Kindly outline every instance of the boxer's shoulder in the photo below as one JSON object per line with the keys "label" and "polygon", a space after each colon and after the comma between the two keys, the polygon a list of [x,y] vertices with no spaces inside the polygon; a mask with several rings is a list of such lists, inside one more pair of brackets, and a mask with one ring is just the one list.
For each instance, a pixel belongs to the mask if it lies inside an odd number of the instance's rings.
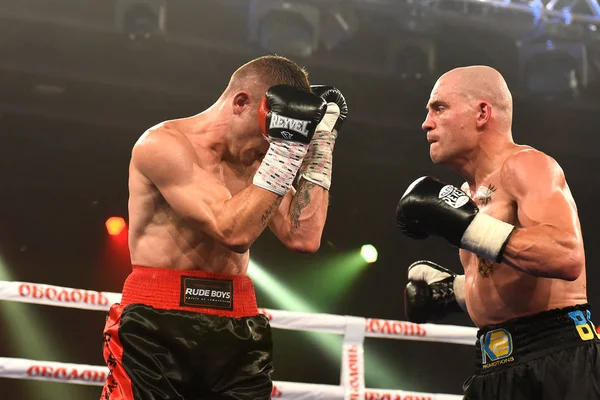
{"label": "boxer's shoulder", "polygon": [[545,153],[532,147],[524,146],[516,150],[505,159],[500,170],[500,176],[503,182],[508,184],[512,183],[516,183],[528,180],[540,172],[549,171],[553,171],[558,165],[554,159]]}
{"label": "boxer's shoulder", "polygon": [[165,173],[176,170],[186,169],[197,163],[197,158],[194,147],[185,134],[178,130],[166,124],[162,124],[151,128],[142,134],[133,147],[131,158],[131,164],[145,175],[149,174],[154,175],[155,170],[160,170]]}
{"label": "boxer's shoulder", "polygon": [[557,185],[562,186],[564,179],[564,172],[556,160],[542,151],[527,146],[523,146],[506,158],[500,171],[500,180],[502,187],[510,193],[517,195],[521,195],[535,188],[548,187]]}
{"label": "boxer's shoulder", "polygon": [[543,167],[546,163],[548,167],[555,161],[552,157],[541,151],[530,146],[519,146],[510,153],[508,155],[504,161],[501,168],[501,172],[505,174],[508,173],[515,173],[524,169],[524,168]]}
{"label": "boxer's shoulder", "polygon": [[145,131],[136,142],[133,149],[140,147],[159,148],[164,146],[168,146],[177,149],[193,150],[193,146],[188,137],[175,125],[168,122],[164,122],[154,126]]}
{"label": "boxer's shoulder", "polygon": [[185,133],[175,125],[167,122],[155,126],[145,131],[136,142],[134,146],[134,151],[137,149],[149,150],[150,152],[154,152],[165,155],[183,152],[189,152],[190,154],[194,154],[194,146]]}

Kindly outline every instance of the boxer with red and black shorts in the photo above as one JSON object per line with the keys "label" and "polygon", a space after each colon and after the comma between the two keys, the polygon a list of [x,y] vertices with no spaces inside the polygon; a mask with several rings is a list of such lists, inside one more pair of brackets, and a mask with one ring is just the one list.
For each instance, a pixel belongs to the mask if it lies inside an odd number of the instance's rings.
{"label": "boxer with red and black shorts", "polygon": [[263,56],[247,63],[234,72],[225,91],[213,105],[199,114],[162,123],[146,131],[134,145],[129,170],[129,245],[133,270],[124,284],[122,302],[111,307],[106,324],[104,354],[110,373],[102,393],[102,399],[122,400],[181,399],[227,399],[268,400],[271,395],[272,350],[270,327],[267,318],[258,313],[252,281],[246,274],[249,263],[249,248],[268,226],[286,247],[296,252],[313,253],[319,248],[327,214],[332,172],[333,149],[338,132],[348,112],[344,97],[338,89],[328,86],[310,86],[306,71],[285,57]]}
{"label": "boxer with red and black shorts", "polygon": [[107,381],[104,396],[108,399],[195,399],[212,398],[251,399],[269,398],[271,393],[272,353],[271,333],[267,317],[258,312],[251,278],[242,275],[230,276],[194,270],[176,270],[135,266],[124,284],[122,301],[110,309],[104,333],[105,337],[104,356],[111,371]]}

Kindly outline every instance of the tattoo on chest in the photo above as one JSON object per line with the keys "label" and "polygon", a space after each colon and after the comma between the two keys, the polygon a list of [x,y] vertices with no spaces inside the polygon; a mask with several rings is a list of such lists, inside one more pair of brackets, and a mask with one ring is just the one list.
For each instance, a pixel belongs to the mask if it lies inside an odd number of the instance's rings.
{"label": "tattoo on chest", "polygon": [[303,210],[309,205],[311,200],[309,190],[317,184],[307,181],[303,181],[295,195],[290,208],[290,217],[293,228],[299,228],[300,224],[300,217]]}
{"label": "tattoo on chest", "polygon": [[496,190],[496,188],[492,185],[494,184],[489,184],[489,186],[483,190],[482,196],[481,196],[479,200],[482,205],[487,205],[492,199],[492,195]]}
{"label": "tattoo on chest", "polygon": [[278,207],[281,202],[282,198],[277,198],[269,207],[263,214],[261,218],[262,226],[266,226],[267,225],[269,221],[271,216]]}
{"label": "tattoo on chest", "polygon": [[486,259],[480,258],[478,258],[478,270],[480,274],[483,278],[488,278],[492,275],[493,269],[493,263],[490,261]]}

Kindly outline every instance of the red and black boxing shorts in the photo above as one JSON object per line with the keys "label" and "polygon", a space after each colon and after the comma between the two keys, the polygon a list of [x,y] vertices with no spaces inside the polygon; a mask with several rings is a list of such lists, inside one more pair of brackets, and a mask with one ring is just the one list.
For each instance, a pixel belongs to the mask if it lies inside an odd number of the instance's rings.
{"label": "red and black boxing shorts", "polygon": [[109,311],[104,332],[104,359],[110,371],[102,392],[101,400],[189,399],[229,399],[246,400],[270,399],[272,388],[272,346],[270,325],[267,318],[258,312],[252,280],[246,276],[229,276],[196,271],[184,271],[134,266],[123,287],[121,303],[113,305]]}
{"label": "red and black boxing shorts", "polygon": [[591,320],[591,313],[588,304],[552,310],[521,318],[497,325],[483,327],[478,331],[476,347],[476,374],[463,385],[466,400],[583,400],[600,399],[600,336]]}

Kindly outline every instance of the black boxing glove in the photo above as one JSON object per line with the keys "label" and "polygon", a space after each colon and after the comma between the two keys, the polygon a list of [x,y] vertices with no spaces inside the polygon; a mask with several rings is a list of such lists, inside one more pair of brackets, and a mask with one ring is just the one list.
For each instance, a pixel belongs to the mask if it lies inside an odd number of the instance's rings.
{"label": "black boxing glove", "polygon": [[464,275],[459,275],[431,261],[423,260],[411,264],[408,269],[408,283],[404,291],[405,305],[405,314],[408,321],[416,323],[435,322],[452,313],[466,310],[464,292]]}
{"label": "black boxing glove", "polygon": [[336,139],[343,123],[347,117],[348,113],[348,109],[346,101],[340,90],[332,86],[318,85],[311,86],[313,94],[318,95],[326,101],[327,105],[327,110],[326,114],[319,125],[317,126],[315,134],[300,170],[300,177],[319,185],[329,190],[331,185],[333,151]]}
{"label": "black boxing glove", "polygon": [[282,139],[289,142],[295,142],[309,144],[313,137],[316,128],[323,118],[327,107],[325,100],[314,94],[286,85],[277,85],[268,89],[258,108],[259,123],[263,134],[269,138]]}
{"label": "black boxing glove", "polygon": [[253,179],[253,184],[283,196],[289,190],[307,152],[309,144],[313,138],[316,129],[325,114],[327,107],[325,100],[318,96],[286,85],[276,85],[269,89],[259,105],[258,110],[258,117],[261,130],[271,145]]}
{"label": "black boxing glove", "polygon": [[452,244],[494,262],[499,262],[506,244],[515,227],[507,223],[480,212],[476,204],[460,189],[452,185],[446,184],[433,177],[422,177],[412,183],[399,201],[396,212],[396,221],[403,233],[415,239],[423,239],[431,235],[443,237]]}

